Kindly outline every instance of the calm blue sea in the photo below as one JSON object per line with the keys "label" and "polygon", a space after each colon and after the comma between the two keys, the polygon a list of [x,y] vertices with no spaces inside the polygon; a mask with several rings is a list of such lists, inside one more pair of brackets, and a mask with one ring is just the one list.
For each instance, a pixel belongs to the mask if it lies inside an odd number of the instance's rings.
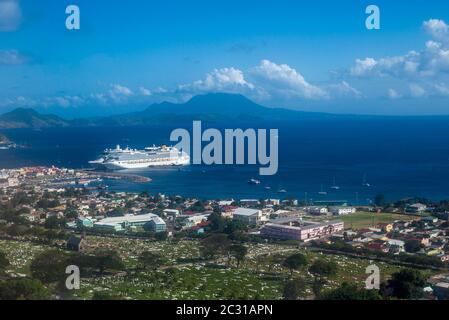
{"label": "calm blue sea", "polygon": [[[419,196],[435,199],[449,199],[449,123],[448,119],[424,118],[368,119],[351,119],[311,120],[294,123],[274,123],[260,126],[267,128],[279,128],[279,171],[277,175],[268,177],[258,177],[258,166],[190,166],[179,170],[175,168],[161,168],[138,172],[154,179],[150,184],[135,184],[127,182],[108,182],[111,188],[117,190],[158,192],[211,199],[226,198],[282,198],[294,196],[300,199],[306,198],[316,200],[345,200],[355,203],[368,203],[378,193],[384,193],[387,199],[394,200],[411,196]],[[17,143],[22,144],[27,148],[12,150],[0,150],[0,168],[10,168],[33,165],[51,165],[78,168],[88,167],[87,162],[95,158],[106,148],[113,147],[117,144],[138,148],[154,144],[169,144],[169,134],[174,127],[166,126],[148,127],[94,128],[76,128],[29,130],[3,130],[5,134]],[[259,178],[263,183],[256,186],[246,184],[251,177]],[[361,186],[365,175],[371,187]],[[334,179],[341,190],[331,190]],[[326,196],[317,194],[321,189],[329,192]],[[286,194],[276,193],[281,189],[287,190]],[[234,123],[232,128],[240,127]]]}

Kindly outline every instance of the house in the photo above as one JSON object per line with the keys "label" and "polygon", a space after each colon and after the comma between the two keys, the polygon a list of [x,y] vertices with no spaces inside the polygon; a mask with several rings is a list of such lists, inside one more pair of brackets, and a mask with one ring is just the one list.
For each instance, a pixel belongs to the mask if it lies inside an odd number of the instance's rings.
{"label": "house", "polygon": [[356,212],[356,208],[355,207],[343,206],[338,206],[336,207],[332,207],[331,209],[331,213],[334,215],[345,215],[352,214]]}
{"label": "house", "polygon": [[415,203],[417,204],[408,205],[405,209],[405,212],[411,214],[418,214],[423,213],[427,210],[427,206],[423,204],[419,203]]}
{"label": "house", "polygon": [[389,251],[392,253],[398,253],[405,252],[405,242],[401,240],[391,239],[387,241],[388,242],[390,249]]}
{"label": "house", "polygon": [[86,238],[82,237],[71,236],[67,241],[67,242],[66,246],[67,250],[79,252],[84,250],[85,244],[85,239]]}
{"label": "house", "polygon": [[315,206],[313,207],[308,207],[307,210],[309,214],[316,215],[327,215],[329,211],[327,207],[321,206]]}
{"label": "house", "polygon": [[164,216],[169,216],[178,217],[176,216],[180,215],[180,211],[176,209],[164,209],[163,212]]}
{"label": "house", "polygon": [[262,220],[263,216],[261,210],[255,209],[241,208],[237,208],[234,212],[233,219],[237,221],[241,221],[246,224],[249,225],[255,225],[259,224]]}

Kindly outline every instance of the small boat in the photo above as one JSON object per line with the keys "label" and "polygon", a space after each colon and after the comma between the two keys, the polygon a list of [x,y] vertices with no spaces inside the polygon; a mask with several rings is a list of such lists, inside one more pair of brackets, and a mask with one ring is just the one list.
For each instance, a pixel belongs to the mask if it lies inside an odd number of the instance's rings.
{"label": "small boat", "polygon": [[269,186],[266,186],[265,188],[266,190],[270,190],[273,189]]}
{"label": "small boat", "polygon": [[325,190],[324,192],[323,185],[321,185],[321,191],[317,193],[320,195],[327,195],[328,194]]}
{"label": "small boat", "polygon": [[248,179],[248,184],[255,185],[259,185],[261,182],[262,181],[252,178],[249,180]]}
{"label": "small boat", "polygon": [[364,174],[362,185],[362,186],[367,187],[371,187],[371,184],[367,182],[366,178],[366,174]]}
{"label": "small boat", "polygon": [[339,186],[336,184],[336,180],[334,176],[333,183],[333,184],[330,188],[334,190],[340,190],[340,186]]}

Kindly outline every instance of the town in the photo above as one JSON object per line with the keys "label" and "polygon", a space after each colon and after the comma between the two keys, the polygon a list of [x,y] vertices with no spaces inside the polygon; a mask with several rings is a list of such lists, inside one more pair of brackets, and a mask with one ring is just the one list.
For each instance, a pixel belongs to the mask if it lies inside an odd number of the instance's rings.
{"label": "town", "polygon": [[[350,294],[350,298],[371,299],[408,298],[449,299],[449,223],[449,201],[433,202],[425,199],[411,198],[389,203],[380,194],[373,205],[356,206],[340,201],[307,203],[291,197],[284,199],[195,199],[174,195],[109,191],[103,180],[124,178],[119,175],[51,167],[29,167],[0,171],[0,298],[8,298],[104,299],[330,299]],[[70,292],[59,287],[65,276],[66,265],[79,265],[82,274],[81,289]],[[366,268],[374,264],[381,269],[382,287],[378,290],[365,290]],[[397,289],[404,284],[398,284],[407,272],[414,276],[408,292]],[[16,289],[23,285],[33,286],[26,297]]]}

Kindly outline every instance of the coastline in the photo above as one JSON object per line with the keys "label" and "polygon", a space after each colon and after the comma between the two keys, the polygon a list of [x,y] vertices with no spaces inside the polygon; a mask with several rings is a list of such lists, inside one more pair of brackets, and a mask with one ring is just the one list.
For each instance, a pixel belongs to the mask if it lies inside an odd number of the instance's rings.
{"label": "coastline", "polygon": [[104,179],[117,180],[127,180],[134,183],[149,183],[153,180],[151,178],[139,175],[133,174],[122,173],[112,172],[97,171],[91,170],[79,170],[79,172],[91,175],[95,175]]}

